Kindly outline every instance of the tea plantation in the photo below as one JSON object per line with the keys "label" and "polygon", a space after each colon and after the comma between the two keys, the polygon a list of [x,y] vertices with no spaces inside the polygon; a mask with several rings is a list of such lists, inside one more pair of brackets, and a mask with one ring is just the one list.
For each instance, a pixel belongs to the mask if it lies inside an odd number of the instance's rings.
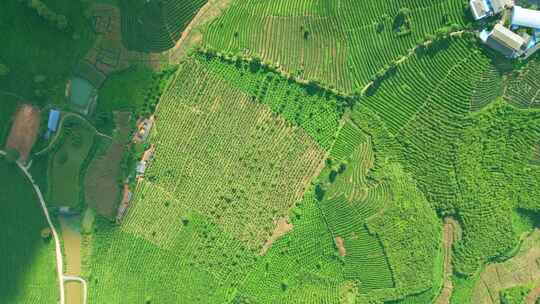
{"label": "tea plantation", "polygon": [[[13,162],[13,149],[4,145],[19,105],[29,103],[41,108],[41,127],[27,167],[42,190],[55,225],[59,215],[79,217],[80,277],[87,285],[87,304],[223,303],[232,304],[298,303],[303,304],[476,304],[490,295],[492,304],[536,301],[540,272],[536,273],[539,251],[528,243],[540,230],[540,57],[508,59],[481,43],[480,31],[497,23],[496,15],[475,23],[467,0],[158,0],[20,1],[0,4],[0,32],[6,32],[7,48],[0,47],[0,155],[0,182],[0,208],[5,208],[0,250],[5,262],[0,277],[0,303],[55,303],[60,299],[53,244],[41,232],[47,225],[30,185]],[[82,63],[102,79],[89,112],[78,112],[70,104],[70,79]],[[56,137],[50,125],[50,109],[61,109],[63,119]],[[506,274],[492,273],[505,265],[523,265]],[[520,39],[540,39],[537,32],[522,30]],[[525,0],[516,3],[534,10],[539,1]],[[113,157],[103,158],[110,143],[115,143]]]}

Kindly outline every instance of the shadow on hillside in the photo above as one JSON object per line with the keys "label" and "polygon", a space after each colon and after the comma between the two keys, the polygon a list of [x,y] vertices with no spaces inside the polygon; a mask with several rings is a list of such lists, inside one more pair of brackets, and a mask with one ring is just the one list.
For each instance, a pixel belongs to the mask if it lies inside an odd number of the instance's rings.
{"label": "shadow on hillside", "polygon": [[13,303],[17,302],[26,303],[32,298],[34,302],[47,303],[56,301],[57,293],[53,240],[45,241],[41,235],[42,229],[48,227],[45,217],[34,192],[26,178],[14,164],[9,164],[0,157],[0,216],[0,257],[2,261],[0,265],[0,303]]}

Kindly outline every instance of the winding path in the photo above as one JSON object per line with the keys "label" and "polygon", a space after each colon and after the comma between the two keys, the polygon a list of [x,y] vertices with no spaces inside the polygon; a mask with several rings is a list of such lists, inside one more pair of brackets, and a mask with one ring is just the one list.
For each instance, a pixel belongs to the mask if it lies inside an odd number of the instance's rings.
{"label": "winding path", "polygon": [[89,126],[94,130],[96,135],[104,137],[108,139],[113,140],[114,139],[110,136],[106,134],[99,132],[87,119],[80,115],[76,113],[69,112],[64,115],[62,115],[62,117],[59,123],[59,127],[58,128],[50,142],[49,145],[40,151],[34,153],[34,156],[39,156],[44,154],[47,153],[56,142],[61,133],[64,126],[64,122],[66,118],[73,117],[77,117],[82,120]]}
{"label": "winding path", "polygon": [[[81,278],[68,276],[64,276],[63,263],[63,258],[59,239],[58,234],[53,224],[44,199],[39,187],[35,182],[32,176],[26,167],[17,161],[17,165],[31,183],[37,195],[40,202],[41,207],[43,211],[48,224],[53,236],[55,247],[58,280],[59,284],[60,304],[65,304],[65,292],[64,283],[68,281],[77,281],[83,283],[84,300],[83,304],[87,304],[87,283]],[[0,149],[0,155],[6,156],[6,152]]]}

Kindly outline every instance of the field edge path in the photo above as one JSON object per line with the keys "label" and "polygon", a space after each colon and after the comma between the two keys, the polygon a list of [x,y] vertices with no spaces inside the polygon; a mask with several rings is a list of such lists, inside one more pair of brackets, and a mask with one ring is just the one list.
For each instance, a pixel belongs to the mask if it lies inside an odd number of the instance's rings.
{"label": "field edge path", "polygon": [[[75,281],[80,282],[83,286],[84,299],[83,303],[86,304],[87,302],[87,284],[85,280],[81,278],[77,277],[68,276],[64,276],[63,267],[63,258],[58,234],[53,224],[44,199],[41,191],[39,187],[35,182],[32,176],[28,170],[24,165],[17,161],[16,163],[20,170],[24,173],[27,178],[31,183],[38,197],[42,209],[50,229],[52,233],[55,244],[56,261],[60,295],[60,304],[65,304],[65,292],[64,283],[70,281]],[[7,155],[6,151],[0,150],[0,156],[5,156]]]}

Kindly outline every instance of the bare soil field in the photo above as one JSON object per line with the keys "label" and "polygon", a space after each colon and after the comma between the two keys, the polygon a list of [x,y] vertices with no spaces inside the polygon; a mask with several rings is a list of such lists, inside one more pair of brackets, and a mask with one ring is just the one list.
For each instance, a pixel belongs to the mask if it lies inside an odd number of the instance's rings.
{"label": "bare soil field", "polygon": [[[66,275],[73,276],[81,276],[81,238],[80,229],[78,226],[80,222],[80,216],[73,216],[71,217],[59,217],[60,226],[61,226],[66,258]],[[66,295],[67,303],[72,304],[82,304],[82,287],[80,283],[76,282],[70,282],[66,284]]]}
{"label": "bare soil field", "polygon": [[272,235],[263,246],[260,253],[261,256],[265,255],[275,241],[276,241],[284,235],[289,232],[293,229],[293,225],[289,223],[289,219],[287,218],[282,218],[277,221],[277,225],[274,230]]}
{"label": "bare soil field", "polygon": [[30,105],[22,105],[15,115],[14,121],[6,144],[6,148],[18,150],[20,154],[20,162],[26,163],[32,148],[37,138],[40,124],[40,110]]}
{"label": "bare soil field", "polygon": [[[531,284],[532,283],[536,285],[540,284],[540,264],[536,261],[540,260],[540,230],[536,230],[524,240],[520,251],[516,256],[505,262],[492,264],[486,267],[481,276],[479,281],[475,287],[473,294],[472,303],[485,304],[496,304],[500,303],[499,293],[503,289],[521,285]],[[538,292],[536,288],[533,292]]]}
{"label": "bare soil field", "polygon": [[231,1],[229,0],[211,0],[201,8],[198,13],[183,32],[180,39],[172,49],[166,52],[169,58],[169,62],[176,63],[184,58],[192,46],[198,44],[202,39],[202,35],[198,29],[202,25],[210,22],[219,16],[229,5]]}
{"label": "bare soil field", "polygon": [[346,249],[345,247],[343,238],[342,238],[338,236],[336,237],[335,238],[335,243],[338,249],[339,253],[339,254],[341,257],[345,257],[346,255]]}
{"label": "bare soil field", "polygon": [[126,138],[128,138],[130,113],[115,113],[115,117],[118,135],[109,145],[103,154],[96,156],[89,166],[85,179],[85,199],[88,205],[94,208],[100,214],[111,219],[115,217],[120,195],[120,188],[118,180],[121,173],[120,165],[126,146]]}

